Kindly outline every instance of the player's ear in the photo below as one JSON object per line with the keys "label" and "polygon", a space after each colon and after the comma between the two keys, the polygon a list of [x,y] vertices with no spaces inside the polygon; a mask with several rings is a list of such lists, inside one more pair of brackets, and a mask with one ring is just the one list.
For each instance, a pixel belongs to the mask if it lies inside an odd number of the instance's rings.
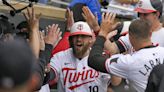
{"label": "player's ear", "polygon": [[156,12],[155,14],[157,17],[158,19],[160,15],[160,12]]}

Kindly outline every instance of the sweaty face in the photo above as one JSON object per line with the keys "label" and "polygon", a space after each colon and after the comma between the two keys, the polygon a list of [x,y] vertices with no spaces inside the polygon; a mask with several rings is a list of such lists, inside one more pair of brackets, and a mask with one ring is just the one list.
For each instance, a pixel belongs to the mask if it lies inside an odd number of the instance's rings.
{"label": "sweaty face", "polygon": [[92,42],[92,37],[91,36],[83,35],[74,35],[76,36],[71,36],[70,40],[70,44],[73,50],[74,54],[75,54],[79,56],[79,55],[82,56],[86,53],[88,53],[86,52],[90,49]]}

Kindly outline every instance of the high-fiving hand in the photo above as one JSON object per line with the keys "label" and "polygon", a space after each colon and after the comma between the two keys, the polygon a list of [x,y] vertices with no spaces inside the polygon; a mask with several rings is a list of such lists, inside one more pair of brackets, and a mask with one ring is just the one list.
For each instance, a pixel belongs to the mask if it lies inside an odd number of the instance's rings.
{"label": "high-fiving hand", "polygon": [[109,32],[114,31],[116,28],[120,23],[121,22],[116,22],[115,24],[115,20],[116,14],[114,13],[103,13],[102,16],[101,31],[100,29],[99,35],[106,37],[107,36]]}
{"label": "high-fiving hand", "polygon": [[72,26],[74,23],[73,13],[68,7],[66,14],[66,18],[67,26],[67,30],[70,30]]}
{"label": "high-fiving hand", "polygon": [[62,31],[61,33],[59,26],[58,28],[58,24],[54,24],[52,25],[47,27],[48,34],[46,35],[45,39],[45,43],[53,45],[55,47],[57,43],[58,43],[61,38]]}
{"label": "high-fiving hand", "polygon": [[27,13],[23,13],[25,18],[26,18],[26,20],[28,23],[29,27],[29,31],[35,31],[33,30],[38,31],[39,31],[39,21],[41,14],[38,15],[40,16],[36,16],[35,12],[33,6],[31,10],[28,9],[30,8],[27,8]]}
{"label": "high-fiving hand", "polygon": [[85,6],[85,7],[82,8],[83,12],[83,14],[82,14],[86,21],[89,25],[91,28],[92,29],[95,31],[99,31],[100,29],[100,27],[98,23],[98,19],[97,16],[93,15],[89,8]]}

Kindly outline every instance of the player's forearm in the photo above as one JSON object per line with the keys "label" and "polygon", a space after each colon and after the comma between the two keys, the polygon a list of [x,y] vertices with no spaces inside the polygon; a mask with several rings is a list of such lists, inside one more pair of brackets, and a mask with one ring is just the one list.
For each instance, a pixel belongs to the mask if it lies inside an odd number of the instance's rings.
{"label": "player's forearm", "polygon": [[38,30],[34,30],[30,32],[29,42],[34,54],[36,57],[37,58],[39,58],[40,44],[39,39],[40,41],[39,36]]}
{"label": "player's forearm", "polygon": [[45,65],[46,67],[48,62],[49,64],[49,60],[51,52],[53,48],[53,46],[49,44],[46,44],[45,46],[45,50],[40,53],[39,60],[39,61],[34,63],[36,63],[35,70],[35,72],[33,72],[37,75],[37,79],[39,80],[37,84],[34,88],[31,89],[34,90],[39,90],[44,83],[45,82],[45,78],[48,79],[50,78],[48,77],[50,76],[46,75],[45,70]]}
{"label": "player's forearm", "polygon": [[106,69],[105,68],[105,62],[107,58],[103,57],[102,55],[105,39],[105,38],[101,36],[97,36],[96,40],[93,46],[92,47],[88,60],[88,65],[98,71],[107,73]]}
{"label": "player's forearm", "polygon": [[117,44],[114,42],[109,41],[106,45],[104,49],[105,49],[110,52],[110,55],[118,54],[120,52],[118,46],[117,48]]}
{"label": "player's forearm", "polygon": [[45,57],[46,63],[46,65],[50,62],[51,52],[53,50],[53,46],[50,44],[45,44],[45,50],[44,51],[40,51],[39,57]]}

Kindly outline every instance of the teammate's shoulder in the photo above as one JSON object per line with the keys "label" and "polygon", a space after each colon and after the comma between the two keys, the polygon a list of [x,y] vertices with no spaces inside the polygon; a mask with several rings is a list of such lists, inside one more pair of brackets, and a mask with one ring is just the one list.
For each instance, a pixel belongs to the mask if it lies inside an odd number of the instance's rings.
{"label": "teammate's shoulder", "polygon": [[117,58],[123,62],[127,62],[126,63],[130,61],[130,62],[133,61],[134,57],[133,59],[133,55],[129,54],[115,54],[117,55],[113,55],[112,59]]}

